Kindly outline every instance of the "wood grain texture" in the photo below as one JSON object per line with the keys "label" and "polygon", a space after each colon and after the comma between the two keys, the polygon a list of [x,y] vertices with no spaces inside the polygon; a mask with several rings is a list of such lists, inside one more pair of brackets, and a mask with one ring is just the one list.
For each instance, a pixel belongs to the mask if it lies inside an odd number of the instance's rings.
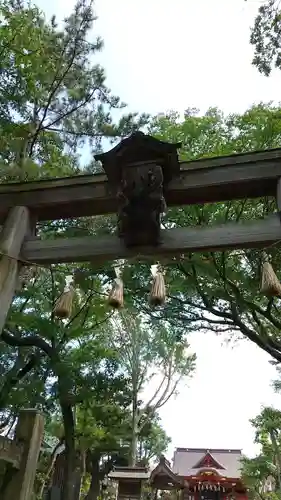
{"label": "wood grain texture", "polygon": [[3,436],[0,436],[0,459],[12,464],[13,466],[14,467],[18,469],[20,466],[22,455],[23,450],[22,445],[17,443],[13,440]]}
{"label": "wood grain texture", "polygon": [[105,261],[123,258],[129,258],[137,256],[175,256],[190,252],[196,252],[212,250],[222,250],[234,248],[252,248],[265,247],[281,240],[281,228],[279,215],[275,214],[263,220],[259,220],[249,223],[230,223],[219,226],[200,228],[196,227],[171,229],[161,231],[162,243],[157,247],[144,247],[131,250],[126,249],[121,240],[116,236],[93,237],[47,240],[43,241],[37,240],[28,241],[23,245],[22,258],[29,261],[40,264],[67,262],[81,262],[91,261],[101,265]]}
{"label": "wood grain texture", "polygon": [[277,182],[276,196],[276,200],[278,211],[281,212],[281,177],[280,177]]}
{"label": "wood grain texture", "polygon": [[[165,194],[165,198],[168,206],[172,206],[239,199],[246,197],[251,198],[262,196],[276,196],[276,183],[281,176],[281,148],[267,151],[204,159],[181,163],[181,172],[178,178],[171,182]],[[110,190],[105,174],[98,174],[59,179],[45,180],[33,182],[9,184],[0,186],[0,222],[7,214],[9,209],[16,205],[28,206],[32,214],[38,214],[38,220],[46,220],[112,213],[117,211],[116,193]]]}
{"label": "wood grain texture", "polygon": [[29,210],[25,207],[18,206],[11,209],[6,220],[0,236],[0,305],[0,336],[4,326],[9,309],[14,295],[18,280],[19,266],[19,262],[17,261],[25,236],[28,232],[29,226]]}

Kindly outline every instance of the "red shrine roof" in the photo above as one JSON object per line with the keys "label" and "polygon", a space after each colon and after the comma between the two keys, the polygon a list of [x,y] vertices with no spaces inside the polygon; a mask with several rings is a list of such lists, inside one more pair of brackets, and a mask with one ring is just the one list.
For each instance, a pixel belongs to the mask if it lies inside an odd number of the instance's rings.
{"label": "red shrine roof", "polygon": [[172,471],[182,477],[195,476],[202,470],[209,470],[226,478],[233,478],[237,479],[240,478],[240,463],[242,455],[241,450],[214,449],[204,449],[200,448],[196,449],[192,448],[177,448],[174,454]]}

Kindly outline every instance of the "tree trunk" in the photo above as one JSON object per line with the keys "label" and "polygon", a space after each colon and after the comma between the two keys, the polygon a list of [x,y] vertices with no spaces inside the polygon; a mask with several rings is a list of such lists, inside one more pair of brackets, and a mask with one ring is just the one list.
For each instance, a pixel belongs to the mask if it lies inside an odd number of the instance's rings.
{"label": "tree trunk", "polygon": [[132,419],[132,430],[131,445],[130,449],[129,466],[133,467],[136,466],[137,458],[137,454],[138,432],[138,417],[137,396],[137,391],[133,390]]}
{"label": "tree trunk", "polygon": [[281,486],[281,455],[277,441],[276,436],[274,431],[271,431],[270,434],[271,439],[274,451],[276,456],[277,468],[277,489],[280,490]]}
{"label": "tree trunk", "polygon": [[76,464],[75,443],[74,430],[75,432],[73,414],[71,405],[64,402],[64,400],[60,399],[61,408],[64,427],[65,437],[65,456],[64,475],[64,479],[62,495],[61,500],[74,500],[74,490],[75,486],[74,483]]}
{"label": "tree trunk", "polygon": [[[86,497],[85,500],[97,500],[97,499],[100,494],[100,455],[98,454],[91,454],[89,458],[90,458],[89,462],[91,473],[91,483]],[[87,468],[89,471],[89,466]]]}
{"label": "tree trunk", "polygon": [[84,492],[84,485],[86,478],[86,459],[87,451],[83,450],[81,450],[80,453],[80,472],[81,480],[80,485]]}

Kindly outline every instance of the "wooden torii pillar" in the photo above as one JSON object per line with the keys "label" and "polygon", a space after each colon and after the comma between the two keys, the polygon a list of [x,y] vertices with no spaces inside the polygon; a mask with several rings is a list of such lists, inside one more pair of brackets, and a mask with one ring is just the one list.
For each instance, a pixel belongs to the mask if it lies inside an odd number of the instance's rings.
{"label": "wooden torii pillar", "polygon": [[30,233],[30,216],[28,208],[23,206],[14,206],[9,212],[2,229],[0,236],[0,314],[0,335],[3,329],[10,306],[14,296],[16,287],[18,282],[20,266],[19,257],[22,246],[25,239]]}

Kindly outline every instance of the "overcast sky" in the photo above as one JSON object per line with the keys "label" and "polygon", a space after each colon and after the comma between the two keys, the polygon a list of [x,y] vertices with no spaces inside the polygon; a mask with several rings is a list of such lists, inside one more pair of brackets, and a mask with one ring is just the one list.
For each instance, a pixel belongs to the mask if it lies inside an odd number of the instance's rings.
{"label": "overcast sky", "polygon": [[[253,103],[275,101],[280,101],[281,72],[274,72],[270,78],[262,77],[251,65],[252,49],[249,43],[250,27],[261,1],[249,0],[104,0],[96,0],[96,12],[99,18],[95,25],[95,34],[104,37],[105,48],[99,59],[105,68],[112,91],[128,103],[130,110],[155,113],[173,109],[182,112],[188,107],[196,107],[204,112],[209,106],[217,106],[227,112],[243,111]],[[248,420],[257,414],[263,404],[281,407],[281,397],[274,394],[270,386],[275,373],[266,356],[262,351],[246,340],[233,348],[221,345],[223,340],[211,334],[194,333],[190,340],[192,350],[198,354],[197,372],[188,386],[182,387],[177,399],[170,401],[161,413],[165,429],[172,438],[172,444],[168,454],[170,458],[175,447],[199,447],[242,448],[245,453],[252,455],[255,451],[252,430]],[[73,0],[37,0],[38,4],[49,14],[56,13],[59,19],[68,14],[74,4]]]}

